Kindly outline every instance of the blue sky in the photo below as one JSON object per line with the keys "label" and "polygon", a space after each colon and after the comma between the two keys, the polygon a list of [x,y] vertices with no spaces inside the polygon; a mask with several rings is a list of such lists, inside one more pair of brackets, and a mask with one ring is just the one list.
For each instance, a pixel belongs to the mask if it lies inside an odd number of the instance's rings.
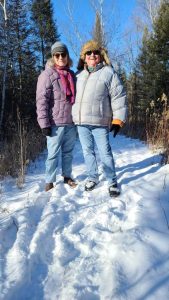
{"label": "blue sky", "polygon": [[[71,55],[74,61],[78,60],[77,59],[77,53],[79,53],[82,44],[87,40],[91,38],[91,33],[95,19],[95,12],[91,5],[91,0],[70,0],[73,19],[79,31],[79,38],[77,38],[67,14],[67,0],[53,0],[53,4],[56,21],[58,26],[58,30],[61,35],[61,40],[67,44],[70,50]],[[137,0],[104,0],[104,6],[103,12],[106,32],[111,32],[109,40],[110,49],[114,49],[114,52],[121,51],[124,47],[123,35],[131,23],[136,5]]]}

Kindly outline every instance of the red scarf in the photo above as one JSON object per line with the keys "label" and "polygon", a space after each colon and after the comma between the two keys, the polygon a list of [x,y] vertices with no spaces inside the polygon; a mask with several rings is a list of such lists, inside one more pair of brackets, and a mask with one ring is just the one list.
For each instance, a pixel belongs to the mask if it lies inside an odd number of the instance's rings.
{"label": "red scarf", "polygon": [[67,67],[60,67],[56,65],[55,66],[55,67],[60,76],[61,80],[62,86],[66,95],[66,101],[69,101],[72,105],[75,101],[75,81],[71,72],[70,73],[70,69]]}

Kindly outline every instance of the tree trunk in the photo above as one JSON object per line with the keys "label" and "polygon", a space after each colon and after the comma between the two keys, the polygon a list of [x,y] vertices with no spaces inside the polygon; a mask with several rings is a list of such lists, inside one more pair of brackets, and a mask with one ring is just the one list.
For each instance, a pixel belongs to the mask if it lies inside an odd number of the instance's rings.
{"label": "tree trunk", "polygon": [[7,20],[6,5],[6,1],[4,0],[3,5],[1,1],[0,4],[2,6],[4,13],[5,27],[4,25],[5,37],[6,50],[7,48],[6,54],[4,66],[3,80],[2,85],[2,102],[1,106],[0,123],[0,131],[2,130],[3,118],[4,114],[4,110],[6,98],[6,77],[7,73],[8,57],[8,37],[7,26],[8,28]]}
{"label": "tree trunk", "polygon": [[3,76],[2,91],[2,102],[1,107],[0,122],[0,131],[2,128],[3,121],[4,111],[6,96],[6,78],[7,70],[8,58],[7,56],[5,60],[4,71]]}
{"label": "tree trunk", "polygon": [[44,46],[44,42],[42,38],[41,42],[41,46],[42,60],[42,64],[44,70],[45,64],[45,59]]}

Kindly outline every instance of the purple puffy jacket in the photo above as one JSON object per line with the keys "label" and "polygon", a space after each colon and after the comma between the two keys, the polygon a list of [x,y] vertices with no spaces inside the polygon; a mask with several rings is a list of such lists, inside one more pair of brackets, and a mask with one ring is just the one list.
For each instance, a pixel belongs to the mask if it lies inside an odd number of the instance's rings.
{"label": "purple puffy jacket", "polygon": [[[53,125],[67,125],[73,123],[72,118],[72,104],[68,101],[66,101],[66,96],[62,88],[61,81],[60,77],[54,66],[52,59],[47,62],[45,69],[38,78],[36,94],[37,118],[40,127],[43,128],[49,127]],[[72,70],[71,72],[74,78],[75,76]]]}

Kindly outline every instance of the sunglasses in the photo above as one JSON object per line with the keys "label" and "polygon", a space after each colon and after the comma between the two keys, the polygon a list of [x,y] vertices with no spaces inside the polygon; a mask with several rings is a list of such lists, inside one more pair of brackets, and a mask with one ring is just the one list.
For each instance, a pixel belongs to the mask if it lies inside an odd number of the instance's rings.
{"label": "sunglasses", "polygon": [[87,51],[85,54],[89,56],[93,53],[95,55],[100,55],[100,51],[98,50],[94,50],[92,51]]}
{"label": "sunglasses", "polygon": [[61,53],[57,53],[53,55],[58,59],[61,55],[62,58],[65,58],[67,55],[67,53],[65,52]]}

